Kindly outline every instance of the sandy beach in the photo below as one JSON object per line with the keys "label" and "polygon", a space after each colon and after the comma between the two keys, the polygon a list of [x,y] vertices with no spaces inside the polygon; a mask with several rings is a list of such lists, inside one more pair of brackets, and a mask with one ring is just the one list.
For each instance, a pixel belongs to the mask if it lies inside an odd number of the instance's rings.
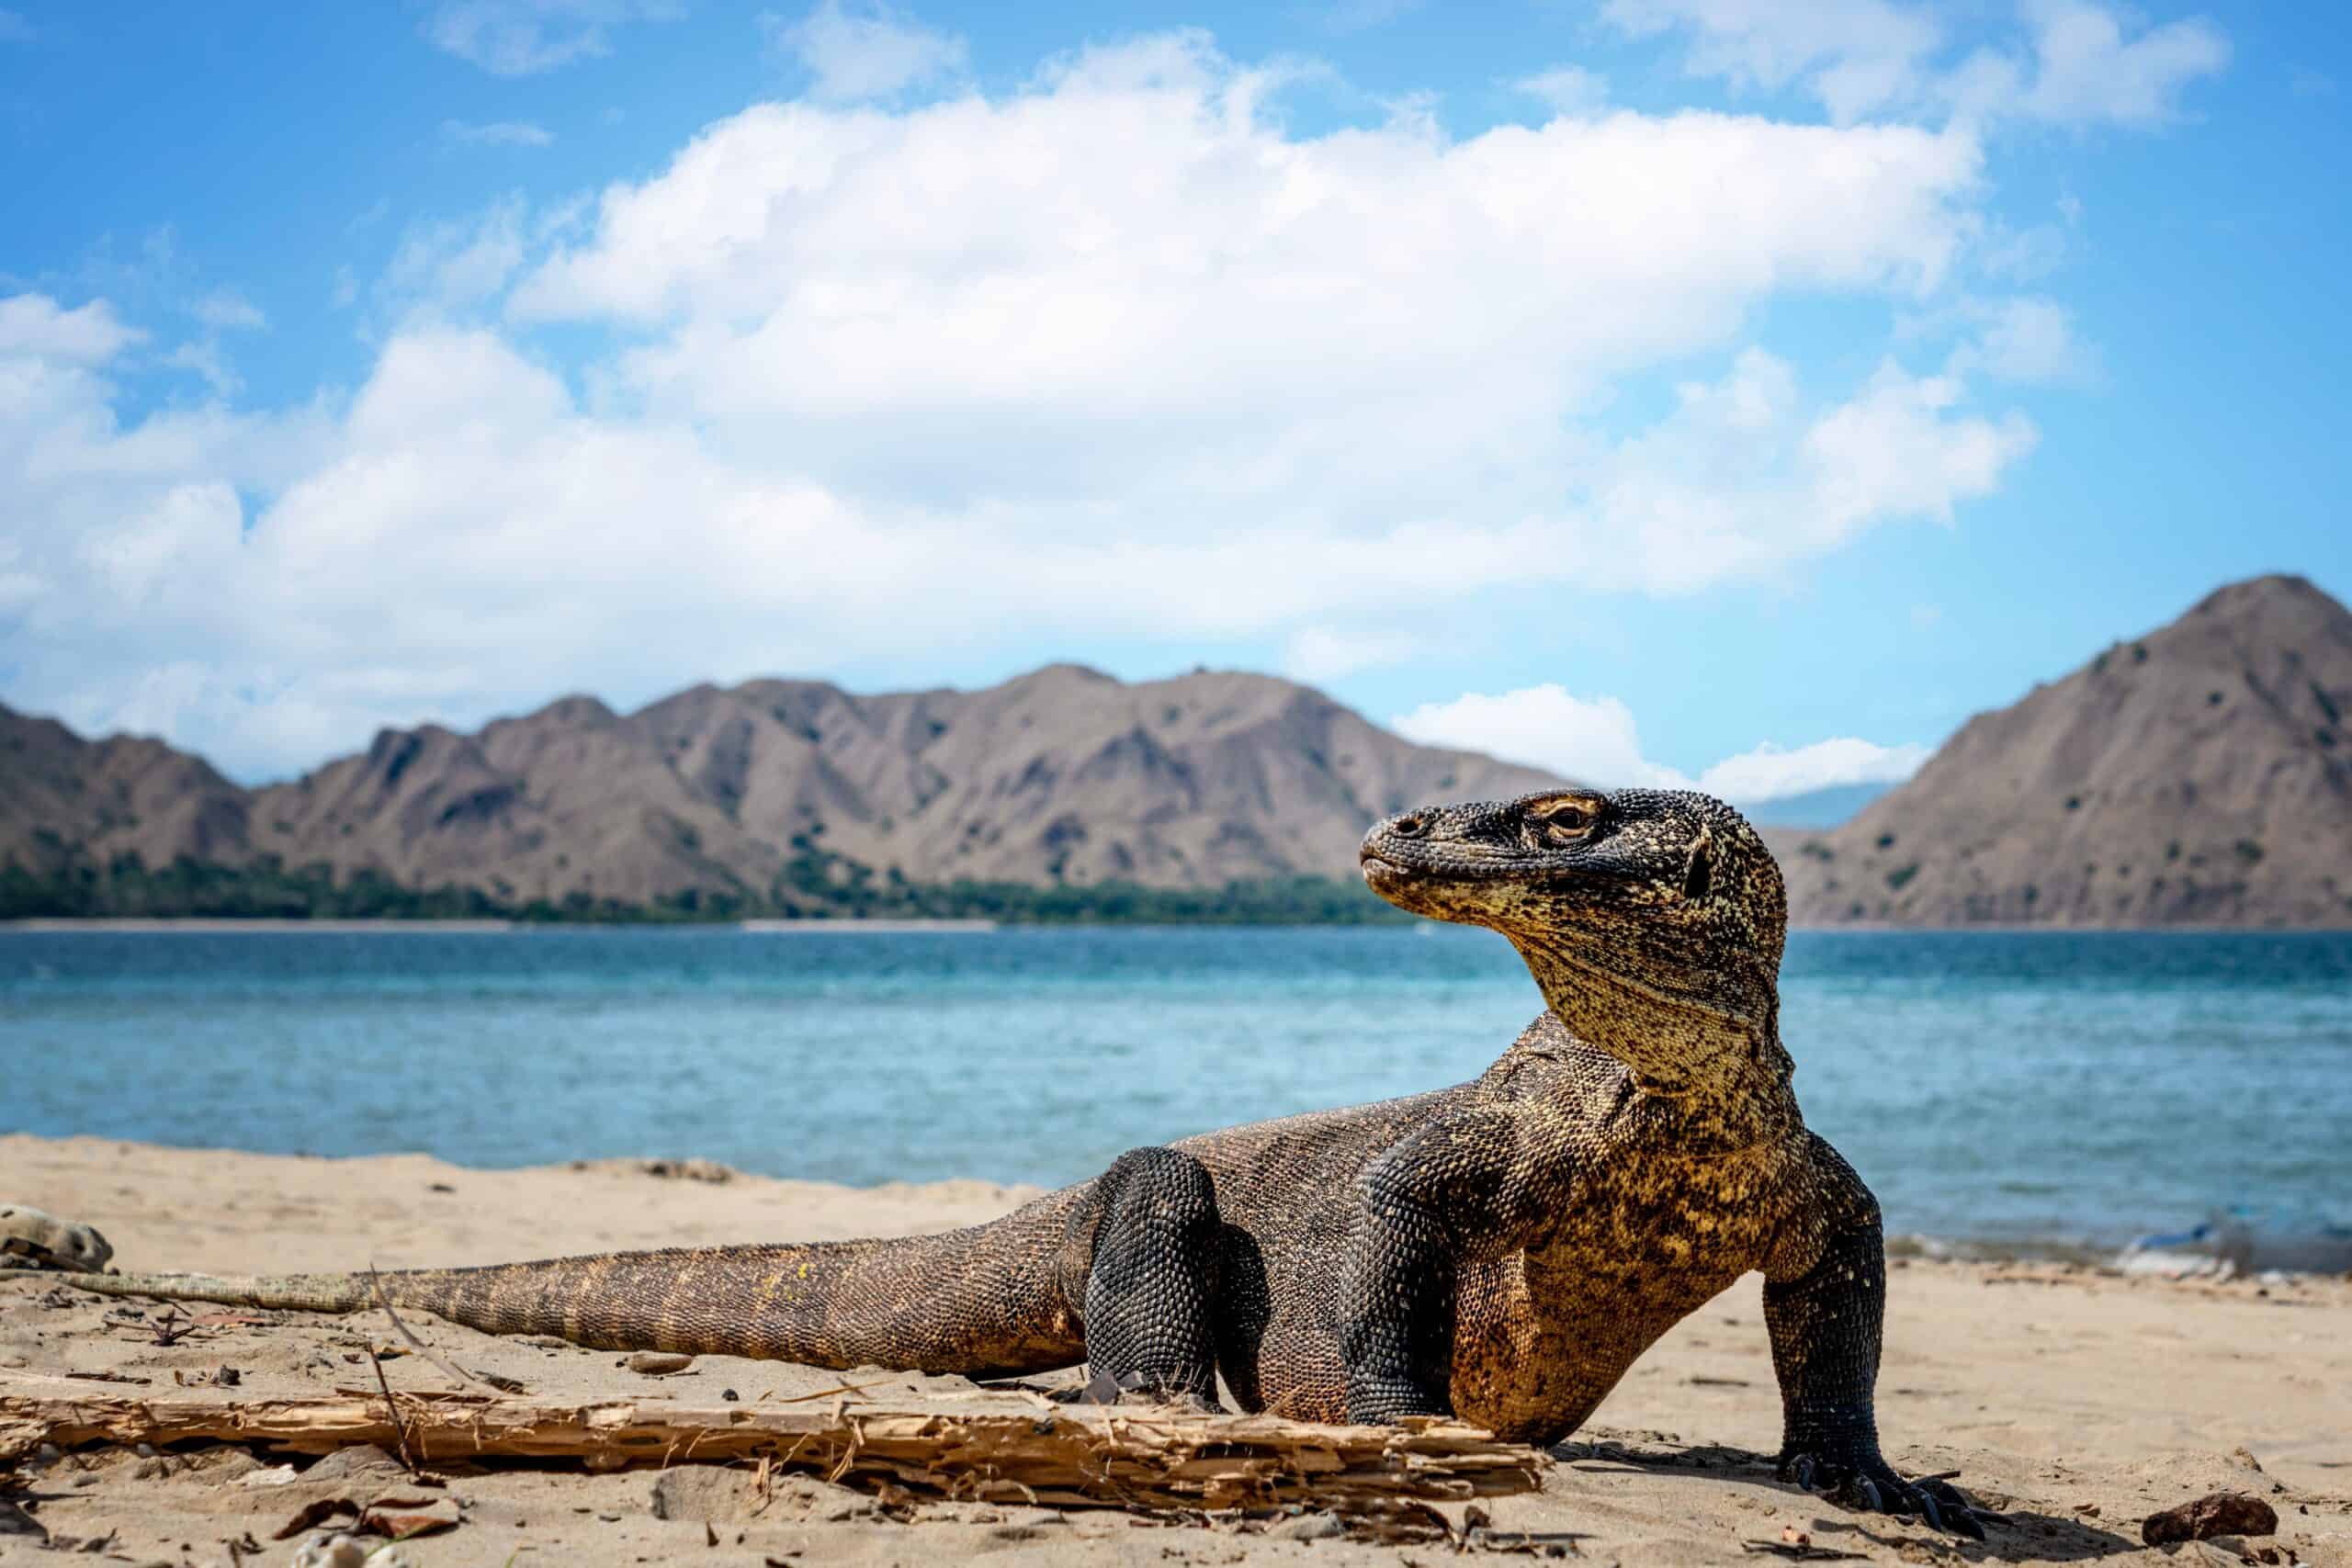
{"label": "sandy beach", "polygon": [[[1779,1413],[1754,1276],[1686,1321],[1634,1369],[1586,1429],[1545,1458],[1540,1493],[1492,1500],[1487,1550],[1512,1542],[1600,1563],[1709,1563],[1758,1557],[1793,1529],[1824,1551],[1863,1561],[2075,1562],[2136,1555],[2238,1562],[2230,1546],[2142,1547],[2143,1517],[2223,1486],[2261,1495],[2278,1510],[2279,1561],[2352,1565],[2352,1282],[2335,1279],[2174,1284],[2066,1266],[1896,1262],[1879,1413],[1889,1458],[1908,1472],[1951,1472],[1980,1504],[2006,1515],[1982,1548],[1883,1517],[1860,1517],[1773,1482],[1761,1456],[1777,1446]],[[260,1271],[473,1263],[608,1248],[918,1232],[976,1223],[1020,1202],[1030,1190],[974,1181],[860,1190],[750,1177],[678,1162],[617,1162],[490,1172],[413,1156],[338,1160],[0,1136],[0,1198],[85,1221],[107,1234],[119,1268]],[[796,1476],[758,1494],[746,1467],[588,1473],[553,1466],[455,1467],[447,1491],[465,1504],[461,1527],[403,1545],[413,1563],[918,1562],[986,1556],[1007,1562],[1430,1562],[1448,1549],[1382,1545],[1253,1520],[1165,1524],[1120,1512],[939,1502],[884,1509],[865,1492]],[[0,1380],[50,1386],[75,1372],[146,1382],[68,1383],[113,1395],[234,1371],[252,1395],[324,1393],[371,1374],[359,1349],[392,1341],[383,1318],[233,1313],[168,1343],[124,1307],[23,1275],[0,1278]],[[17,1480],[53,1543],[97,1541],[103,1560],[142,1563],[288,1562],[298,1543],[270,1539],[305,1504],[354,1480],[285,1473],[277,1456],[219,1448],[153,1455],[101,1448],[23,1463]],[[849,1399],[877,1411],[1004,1401],[957,1378],[861,1376],[707,1356],[673,1377],[632,1372],[613,1354],[489,1337],[426,1319],[413,1325],[427,1344],[463,1365],[519,1380],[540,1398],[770,1402],[858,1383]],[[446,1390],[449,1380],[424,1357],[383,1362],[394,1390]],[[29,1534],[0,1534],[0,1561],[57,1561]]]}

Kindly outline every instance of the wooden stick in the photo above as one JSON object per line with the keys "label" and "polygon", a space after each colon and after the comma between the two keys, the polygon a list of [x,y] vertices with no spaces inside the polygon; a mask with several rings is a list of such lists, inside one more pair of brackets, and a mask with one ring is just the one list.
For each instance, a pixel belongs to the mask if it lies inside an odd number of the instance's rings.
{"label": "wooden stick", "polygon": [[919,1495],[1081,1506],[1209,1509],[1297,1504],[1342,1510],[1377,1510],[1406,1499],[1445,1501],[1532,1491],[1540,1484],[1540,1455],[1460,1424],[1430,1422],[1397,1427],[1318,1426],[1275,1418],[1132,1409],[1032,1412],[868,1411],[742,1405],[695,1409],[621,1398],[581,1404],[458,1393],[402,1393],[397,1414],[387,1400],[356,1395],[242,1399],[195,1389],[127,1397],[37,1373],[0,1372],[0,1463],[39,1446],[223,1441],[317,1454],[356,1444],[406,1441],[418,1463],[461,1459],[572,1458],[598,1471],[661,1463],[686,1452],[698,1463],[760,1460],[872,1488],[886,1483]]}
{"label": "wooden stick", "polygon": [[419,1474],[419,1467],[410,1452],[407,1430],[382,1370],[380,1359],[370,1347],[367,1352],[394,1429],[398,1455],[403,1467],[413,1476]]}

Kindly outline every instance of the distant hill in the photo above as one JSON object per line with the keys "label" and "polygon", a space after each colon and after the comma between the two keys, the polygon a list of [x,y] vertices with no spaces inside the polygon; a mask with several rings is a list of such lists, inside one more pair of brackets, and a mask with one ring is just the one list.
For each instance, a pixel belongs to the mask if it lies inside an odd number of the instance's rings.
{"label": "distant hill", "polygon": [[[1271,677],[1218,671],[1133,684],[1065,663],[986,689],[856,695],[825,682],[774,680],[695,687],[626,715],[581,695],[464,734],[436,726],[381,731],[369,747],[288,783],[243,790],[203,761],[150,739],[85,739],[56,721],[0,710],[0,914],[515,915],[562,918],[704,918],[752,914],[1134,919],[1370,919],[1391,913],[1354,881],[1353,849],[1368,821],[1417,802],[1510,796],[1558,782],[1541,771],[1405,741],[1312,689]],[[2220,589],[2171,626],[2111,648],[2066,678],[1966,724],[1907,784],[1826,790],[1749,807],[1787,872],[1793,919],[1801,923],[2352,926],[2352,614],[2301,578],[2268,577]]]}
{"label": "distant hill", "polygon": [[[1021,889],[1052,889],[1069,912],[1189,915],[1207,907],[1177,896],[1238,887],[1276,913],[1384,908],[1354,885],[1354,847],[1371,819],[1420,801],[1511,795],[1555,782],[1539,771],[1402,740],[1312,689],[1266,676],[1213,671],[1130,685],[1077,665],[1054,665],[986,690],[854,695],[825,682],[774,680],[693,688],[627,715],[579,695],[466,735],[436,726],[380,732],[369,747],[287,784],[241,790],[203,761],[150,739],[85,740],[56,722],[0,711],[0,912],[673,913],[1034,913]],[[1072,890],[1116,889],[1089,902]]]}
{"label": "distant hill", "polygon": [[2109,648],[2079,670],[2001,710],[1974,716],[1911,779],[1830,833],[1772,833],[1790,886],[1792,917],[1801,923],[2308,926],[2352,926],[2352,611],[2300,577],[2268,576],[2221,588],[2169,626]]}

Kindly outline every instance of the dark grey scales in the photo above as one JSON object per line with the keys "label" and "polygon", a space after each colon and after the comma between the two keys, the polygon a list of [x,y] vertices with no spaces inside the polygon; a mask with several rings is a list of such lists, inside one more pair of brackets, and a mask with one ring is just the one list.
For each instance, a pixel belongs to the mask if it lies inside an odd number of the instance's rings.
{"label": "dark grey scales", "polygon": [[[382,1276],[390,1299],[487,1332],[550,1334],[603,1349],[654,1348],[974,1374],[1034,1372],[1090,1361],[1095,1388],[1214,1404],[1219,1371],[1242,1406],[1306,1420],[1374,1422],[1448,1413],[1509,1438],[1545,1444],[1573,1432],[1657,1338],[1748,1270],[1758,1269],[1785,1419],[1781,1474],[1847,1502],[1982,1536],[1969,1503],[1944,1481],[1905,1482],[1882,1458],[1872,1411],[1885,1288],[1879,1208],[1848,1164],[1803,1123],[1779,1033],[1777,980],[1786,921],[1781,876],[1759,838],[1734,810],[1700,794],[1566,790],[1513,801],[1415,810],[1376,825],[1363,841],[1363,874],[1379,894],[1409,911],[1499,931],[1526,960],[1548,1007],[1476,1081],[1408,1099],[1233,1128],[1125,1155],[1103,1175],[978,1227],[933,1237],[673,1250]],[[69,1281],[96,1291],[331,1311],[358,1310],[374,1299],[366,1276],[84,1275]]]}

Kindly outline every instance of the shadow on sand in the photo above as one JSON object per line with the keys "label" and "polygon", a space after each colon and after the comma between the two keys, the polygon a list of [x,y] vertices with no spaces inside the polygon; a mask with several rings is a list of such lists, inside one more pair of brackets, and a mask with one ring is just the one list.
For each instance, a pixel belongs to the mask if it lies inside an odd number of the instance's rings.
{"label": "shadow on sand", "polygon": [[[1754,1486],[1798,1498],[1825,1510],[1839,1510],[1840,1505],[1775,1479],[1773,1457],[1720,1445],[1681,1443],[1661,1433],[1602,1435],[1598,1433],[1553,1446],[1549,1452],[1557,1462],[1598,1474],[1616,1468],[1674,1474],[1733,1484]],[[1956,1536],[1937,1535],[1937,1541],[1967,1562],[2086,1562],[2142,1550],[2142,1543],[2075,1516],[2049,1514],[2023,1506],[1999,1512],[1982,1506],[1976,1512],[1988,1538],[1982,1543]],[[1895,1554],[1928,1533],[1924,1525],[1896,1529],[1881,1528],[1881,1516],[1847,1510],[1841,1517],[1823,1517],[1813,1529],[1810,1549],[1761,1540],[1749,1543],[1756,1554],[1815,1562],[1860,1557],[1870,1546]]]}

